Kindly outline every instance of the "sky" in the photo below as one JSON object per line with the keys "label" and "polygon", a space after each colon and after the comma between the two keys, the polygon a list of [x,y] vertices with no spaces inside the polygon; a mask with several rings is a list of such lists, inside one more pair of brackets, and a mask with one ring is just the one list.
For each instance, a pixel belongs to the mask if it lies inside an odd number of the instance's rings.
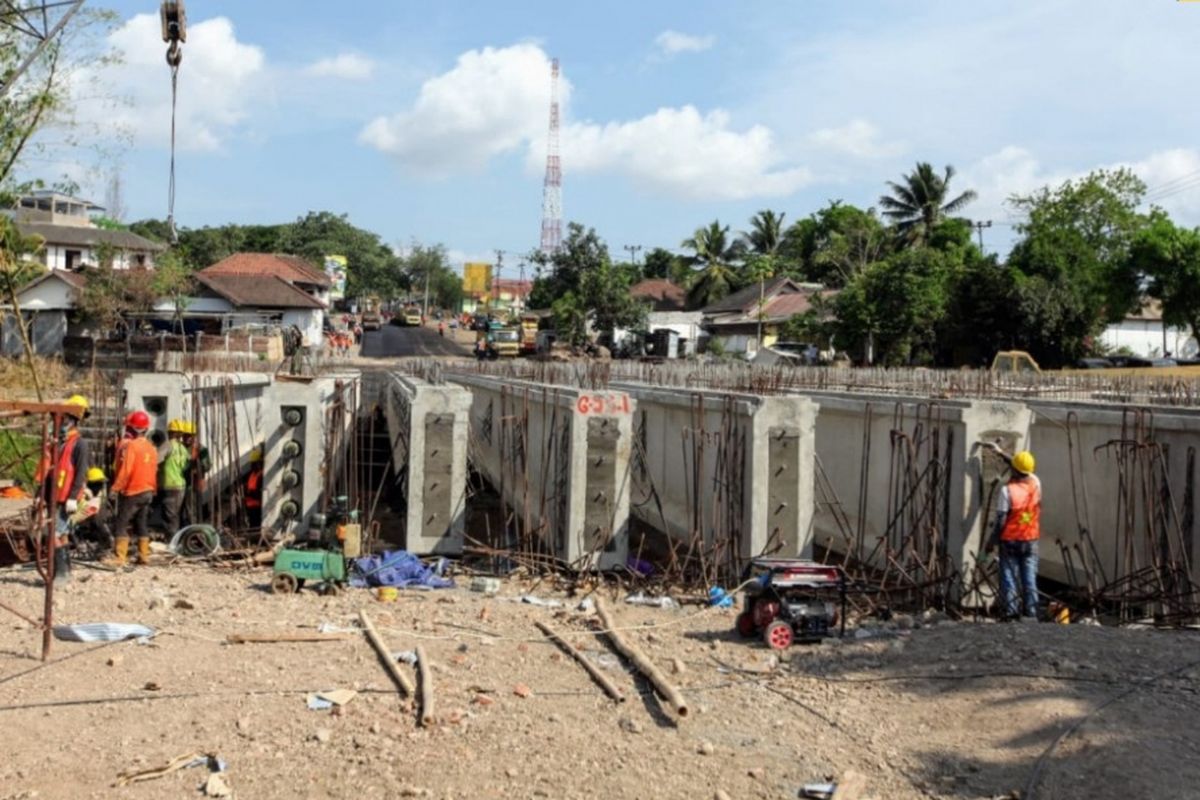
{"label": "sky", "polygon": [[[1150,196],[1188,226],[1200,224],[1200,108],[1194,90],[1200,51],[1200,3],[1171,0],[875,0],[865,2],[683,0],[562,2],[209,0],[189,3],[189,33],[179,77],[176,221],[182,226],[285,222],[319,209],[340,213],[396,246],[443,243],[455,262],[504,256],[505,276],[538,244],[550,92],[550,58],[561,60],[563,219],[595,227],[619,260],[626,246],[680,248],[680,241],[714,218],[741,232],[757,210],[771,208],[796,221],[835,199],[867,207],[919,160],[957,169],[953,190],[974,189],[981,195],[964,213],[995,225],[984,233],[986,249],[1004,254],[1014,237],[1007,198],[1104,167],[1129,166],[1150,186]],[[101,203],[110,173],[120,173],[127,220],[166,217],[170,84],[154,1],[107,0],[122,19],[109,37],[125,61],[81,77],[77,115],[98,125],[106,156],[60,150],[26,165],[31,177],[73,176]]]}

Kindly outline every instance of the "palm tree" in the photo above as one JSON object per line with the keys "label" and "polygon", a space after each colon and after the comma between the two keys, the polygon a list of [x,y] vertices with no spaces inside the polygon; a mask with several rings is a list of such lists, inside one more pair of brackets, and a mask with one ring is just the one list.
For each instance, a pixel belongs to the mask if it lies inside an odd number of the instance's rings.
{"label": "palm tree", "polygon": [[757,212],[751,219],[751,231],[741,233],[746,246],[753,252],[762,255],[775,256],[783,240],[783,222],[785,215],[768,209]]}
{"label": "palm tree", "polygon": [[718,301],[730,293],[736,281],[736,275],[730,262],[736,258],[737,248],[729,240],[729,225],[723,226],[715,219],[710,225],[697,229],[693,236],[683,241],[681,246],[694,252],[685,260],[694,270],[692,282],[689,291],[689,304],[695,307],[702,307]]}
{"label": "palm tree", "polygon": [[950,181],[956,173],[952,166],[946,166],[943,174],[939,176],[928,162],[918,162],[914,171],[904,176],[901,183],[888,182],[891,194],[881,195],[880,202],[884,215],[893,221],[902,238],[912,245],[923,243],[928,237],[935,226],[948,215],[955,213],[977,197],[977,193],[972,190],[965,191],[952,200],[948,200]]}

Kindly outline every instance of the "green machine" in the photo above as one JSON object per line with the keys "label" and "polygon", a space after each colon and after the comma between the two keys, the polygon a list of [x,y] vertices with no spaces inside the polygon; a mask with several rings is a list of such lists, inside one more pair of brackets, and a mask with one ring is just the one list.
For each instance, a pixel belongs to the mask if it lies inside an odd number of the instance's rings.
{"label": "green machine", "polygon": [[313,514],[310,526],[310,539],[280,551],[275,557],[271,591],[277,594],[297,593],[307,581],[316,584],[320,594],[337,595],[346,583],[345,532],[349,525],[357,523],[357,511],[348,510],[347,497],[337,497],[326,514]]}

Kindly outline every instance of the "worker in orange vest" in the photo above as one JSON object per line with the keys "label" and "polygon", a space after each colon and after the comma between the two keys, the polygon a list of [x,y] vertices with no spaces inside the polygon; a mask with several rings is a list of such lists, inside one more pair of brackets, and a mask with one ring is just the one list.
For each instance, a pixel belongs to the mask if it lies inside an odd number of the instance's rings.
{"label": "worker in orange vest", "polygon": [[1028,451],[1021,451],[1010,457],[993,442],[986,445],[1007,461],[1011,470],[1011,477],[1001,490],[997,501],[993,531],[985,551],[989,553],[998,546],[1000,553],[1000,594],[1005,619],[1037,620],[1038,598],[1037,583],[1042,495],[1040,480],[1034,473],[1036,467],[1034,456]]}
{"label": "worker in orange vest", "polygon": [[56,509],[55,529],[57,538],[53,573],[55,583],[63,583],[71,578],[69,546],[70,518],[77,511],[86,487],[86,475],[91,464],[89,443],[81,437],[78,425],[80,421],[90,415],[88,400],[81,395],[73,395],[62,403],[76,410],[62,416],[58,445],[44,453],[38,471],[38,477],[42,484],[41,501],[48,507],[53,499]]}
{"label": "worker in orange vest", "polygon": [[249,456],[250,469],[243,482],[244,500],[248,521],[251,528],[260,528],[262,520],[263,478],[263,455],[261,445],[252,450]]}
{"label": "worker in orange vest", "polygon": [[112,566],[122,567],[127,566],[131,524],[137,535],[137,564],[149,564],[150,546],[148,519],[150,505],[155,496],[157,487],[158,457],[157,448],[145,437],[151,423],[147,412],[139,410],[128,414],[125,423],[127,438],[119,444],[116,460],[116,476],[110,489],[119,498],[115,526],[115,557],[105,561]]}

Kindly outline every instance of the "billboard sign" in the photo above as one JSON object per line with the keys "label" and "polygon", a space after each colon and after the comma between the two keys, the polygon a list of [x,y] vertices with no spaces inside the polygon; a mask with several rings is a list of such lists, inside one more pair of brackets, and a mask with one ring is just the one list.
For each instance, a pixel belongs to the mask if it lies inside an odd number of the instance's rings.
{"label": "billboard sign", "polygon": [[342,255],[329,255],[324,258],[325,271],[332,283],[330,294],[330,300],[344,300],[346,293],[348,262],[347,256]]}
{"label": "billboard sign", "polygon": [[491,290],[492,272],[492,264],[480,262],[468,262],[464,264],[463,279],[463,290],[465,295],[476,299],[487,296]]}

